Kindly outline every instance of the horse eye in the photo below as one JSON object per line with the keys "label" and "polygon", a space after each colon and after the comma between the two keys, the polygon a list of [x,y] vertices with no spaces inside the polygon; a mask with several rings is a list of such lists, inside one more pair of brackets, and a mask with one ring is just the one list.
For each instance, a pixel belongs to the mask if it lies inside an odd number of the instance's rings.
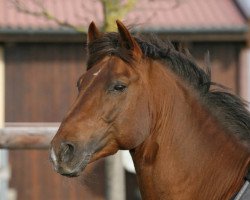
{"label": "horse eye", "polygon": [[116,91],[123,92],[126,88],[126,86],[121,84],[118,84],[114,86],[114,90]]}
{"label": "horse eye", "polygon": [[109,91],[114,92],[123,92],[127,87],[125,84],[121,83],[118,82],[118,83],[111,85],[111,88],[110,86]]}

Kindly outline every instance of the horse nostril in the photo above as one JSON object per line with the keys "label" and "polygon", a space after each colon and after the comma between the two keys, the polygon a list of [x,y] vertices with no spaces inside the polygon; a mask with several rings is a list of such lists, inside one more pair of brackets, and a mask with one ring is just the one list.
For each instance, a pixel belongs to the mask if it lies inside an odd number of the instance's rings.
{"label": "horse nostril", "polygon": [[73,156],[73,155],[75,148],[73,144],[68,142],[63,142],[61,145],[61,160],[64,162],[68,162]]}

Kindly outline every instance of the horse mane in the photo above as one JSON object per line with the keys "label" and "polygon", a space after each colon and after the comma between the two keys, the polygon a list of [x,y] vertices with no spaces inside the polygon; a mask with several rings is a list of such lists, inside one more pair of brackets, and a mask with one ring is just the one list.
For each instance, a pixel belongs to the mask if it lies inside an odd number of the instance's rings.
{"label": "horse mane", "polygon": [[[154,36],[144,38],[141,36],[134,36],[141,49],[144,56],[145,57],[164,62],[166,67],[170,68],[173,72],[197,91],[203,104],[210,112],[221,124],[238,138],[247,142],[250,143],[250,113],[246,108],[246,103],[239,97],[227,91],[219,85],[211,81],[210,66],[207,66],[205,70],[197,65],[189,52],[182,49],[178,49],[169,41],[166,42],[161,40]],[[130,52],[125,50],[121,47],[119,34],[114,32],[103,34],[103,36],[88,44],[88,51],[89,55],[88,59],[87,68],[88,69],[107,55],[114,55],[128,63],[133,63],[133,58]],[[214,84],[217,89],[210,89]]]}

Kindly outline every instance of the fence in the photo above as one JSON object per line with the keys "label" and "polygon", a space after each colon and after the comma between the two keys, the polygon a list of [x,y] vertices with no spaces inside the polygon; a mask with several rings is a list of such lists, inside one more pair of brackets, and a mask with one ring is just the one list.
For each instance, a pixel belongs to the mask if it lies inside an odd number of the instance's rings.
{"label": "fence", "polygon": [[[17,150],[28,149],[48,149],[50,142],[52,138],[55,134],[58,128],[59,123],[6,123],[4,128],[0,128],[0,149],[13,149]],[[106,199],[111,200],[125,200],[125,184],[124,171],[121,163],[121,159],[119,154],[115,156],[107,158],[105,163],[106,165]],[[6,191],[1,191],[0,200],[6,200]],[[6,180],[2,186],[2,190],[7,190]],[[5,168],[7,174],[8,172],[7,165],[6,164]],[[7,157],[4,158],[7,160]]]}
{"label": "fence", "polygon": [[49,144],[52,138],[55,134],[58,128],[59,124],[60,123],[6,123],[4,129],[3,127],[0,131],[0,148],[9,149],[47,149],[49,148]]}

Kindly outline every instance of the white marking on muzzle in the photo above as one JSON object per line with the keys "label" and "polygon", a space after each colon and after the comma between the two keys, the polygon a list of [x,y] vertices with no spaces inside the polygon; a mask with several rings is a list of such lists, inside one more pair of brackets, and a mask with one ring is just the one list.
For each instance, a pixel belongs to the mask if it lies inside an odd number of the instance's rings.
{"label": "white marking on muzzle", "polygon": [[58,163],[55,152],[52,146],[51,151],[51,158],[54,165],[54,169],[57,170],[58,168]]}

